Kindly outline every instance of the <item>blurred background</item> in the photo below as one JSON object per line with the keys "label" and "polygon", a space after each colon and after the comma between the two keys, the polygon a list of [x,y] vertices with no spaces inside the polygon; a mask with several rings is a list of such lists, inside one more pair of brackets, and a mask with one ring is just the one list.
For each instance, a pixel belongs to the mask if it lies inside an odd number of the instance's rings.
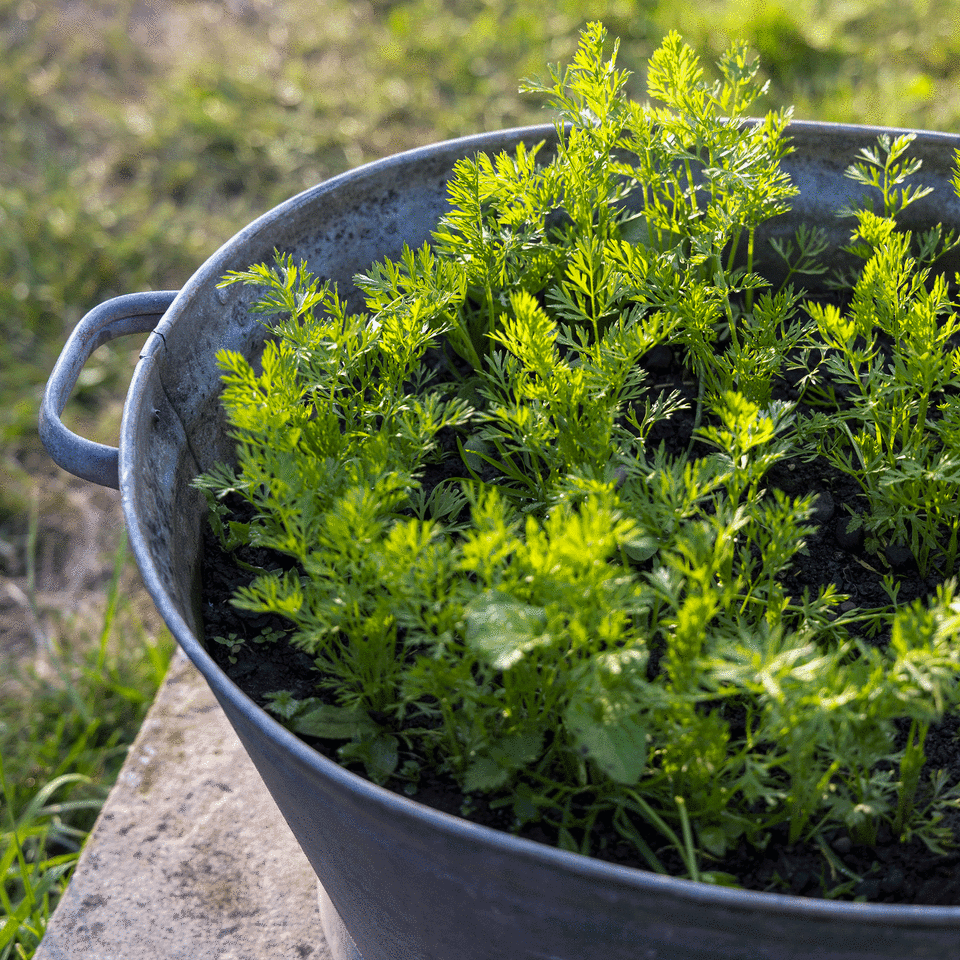
{"label": "blurred background", "polygon": [[[160,679],[171,649],[126,555],[117,494],[73,479],[50,463],[37,440],[36,417],[43,384],[69,331],[87,310],[115,294],[179,287],[212,252],[252,219],[291,195],[343,170],[406,148],[484,130],[551,120],[536,100],[517,94],[519,78],[545,73],[545,63],[568,60],[585,21],[599,18],[622,42],[620,63],[635,71],[633,94],[642,97],[645,61],[669,29],[677,29],[710,66],[733,38],[744,38],[758,55],[771,88],[763,108],[794,105],[797,118],[957,131],[960,120],[960,21],[953,0],[337,0],[0,0],[0,803],[0,859],[7,921],[0,925],[0,956],[29,957],[77,851]],[[85,369],[66,418],[79,433],[112,444],[139,344],[121,341],[100,349]]]}

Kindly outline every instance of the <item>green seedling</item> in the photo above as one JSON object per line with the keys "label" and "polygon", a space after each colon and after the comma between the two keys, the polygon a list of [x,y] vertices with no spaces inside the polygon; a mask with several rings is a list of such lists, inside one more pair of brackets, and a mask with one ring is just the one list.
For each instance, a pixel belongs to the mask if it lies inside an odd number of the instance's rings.
{"label": "green seedling", "polygon": [[957,443],[956,393],[960,380],[960,357],[956,344],[958,321],[949,278],[927,265],[957,245],[957,239],[936,229],[919,238],[897,228],[896,217],[909,205],[930,191],[905,182],[920,169],[920,162],[903,159],[913,137],[905,134],[894,141],[882,136],[877,150],[863,150],[864,161],[848,168],[848,176],[878,192],[883,214],[876,214],[867,203],[846,212],[858,220],[847,249],[865,262],[851,278],[850,304],[845,311],[832,304],[814,303],[807,305],[825,349],[823,369],[827,386],[818,388],[831,410],[812,417],[806,424],[820,454],[860,483],[869,508],[850,522],[866,529],[871,550],[901,544],[909,547],[923,574],[934,568],[947,577],[955,571],[960,533],[960,453]]}

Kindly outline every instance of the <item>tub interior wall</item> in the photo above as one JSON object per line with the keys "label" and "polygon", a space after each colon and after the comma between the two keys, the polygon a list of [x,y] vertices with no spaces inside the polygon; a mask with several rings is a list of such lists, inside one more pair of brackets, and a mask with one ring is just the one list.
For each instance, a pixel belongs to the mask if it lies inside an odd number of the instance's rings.
{"label": "tub interior wall", "polygon": [[248,311],[258,293],[252,288],[238,283],[218,290],[217,284],[228,272],[244,270],[254,263],[272,262],[276,250],[291,254],[298,263],[302,260],[321,279],[336,282],[338,290],[357,310],[361,306],[352,278],[385,255],[398,256],[405,242],[416,247],[428,240],[446,203],[446,186],[454,161],[464,152],[455,146],[412,167],[394,163],[333,190],[324,185],[296,198],[251,225],[205,264],[185,287],[153,345],[149,371],[137,421],[137,463],[134,480],[138,519],[163,589],[195,637],[202,638],[201,591],[201,528],[207,510],[203,497],[190,486],[194,478],[220,461],[233,462],[233,449],[220,402],[220,373],[215,359],[221,348],[237,351],[256,364],[268,332],[261,319]]}
{"label": "tub interior wall", "polygon": [[[255,363],[262,350],[267,328],[248,309],[257,293],[251,288],[237,284],[218,290],[217,283],[229,271],[272,260],[276,249],[291,254],[323,279],[333,280],[356,309],[360,307],[351,278],[385,255],[398,256],[404,243],[417,247],[427,240],[446,204],[446,186],[454,161],[477,150],[454,143],[446,148],[393,158],[307,192],[261,218],[223,247],[186,285],[151,359],[150,385],[138,423],[138,469],[136,497],[162,583],[196,637],[202,636],[199,608],[200,532],[206,507],[201,496],[189,486],[196,475],[220,461],[231,461],[233,453],[219,401],[220,386],[216,355],[221,348],[236,350]],[[863,146],[873,145],[876,135],[841,127],[825,138],[822,125],[796,125],[793,131],[795,149],[784,165],[801,191],[789,213],[766,227],[756,246],[762,252],[769,237],[791,237],[799,223],[815,221],[827,230],[836,262],[842,260],[841,246],[849,240],[851,221],[838,218],[835,212],[863,191],[842,174]],[[954,141],[937,135],[921,135],[915,149],[925,158],[921,181],[936,188],[936,194],[910,207],[908,223],[939,222],[960,226],[960,203],[950,185]],[[512,149],[519,134],[508,132],[488,137],[488,150]],[[540,128],[522,133],[528,146],[552,137],[551,129]],[[774,277],[781,266],[775,258],[759,256],[759,267]],[[950,270],[960,269],[960,255],[955,254]]]}

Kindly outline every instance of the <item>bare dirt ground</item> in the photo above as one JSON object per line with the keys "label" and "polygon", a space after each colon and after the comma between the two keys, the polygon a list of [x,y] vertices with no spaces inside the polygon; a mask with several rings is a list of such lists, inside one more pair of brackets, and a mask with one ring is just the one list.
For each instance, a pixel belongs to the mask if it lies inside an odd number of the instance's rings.
{"label": "bare dirt ground", "polygon": [[[0,533],[0,665],[6,665],[0,684],[15,683],[20,672],[15,665],[45,676],[49,671],[49,656],[55,647],[68,653],[79,645],[97,643],[104,627],[110,584],[116,570],[124,536],[119,493],[72,477],[38,452],[29,456],[25,465],[36,478],[33,503],[11,530]],[[130,616],[143,627],[129,642],[142,642],[144,636],[154,636],[162,625],[142,585],[132,559],[123,561],[120,574],[120,594],[127,624]],[[118,635],[113,642],[124,642],[127,638]]]}

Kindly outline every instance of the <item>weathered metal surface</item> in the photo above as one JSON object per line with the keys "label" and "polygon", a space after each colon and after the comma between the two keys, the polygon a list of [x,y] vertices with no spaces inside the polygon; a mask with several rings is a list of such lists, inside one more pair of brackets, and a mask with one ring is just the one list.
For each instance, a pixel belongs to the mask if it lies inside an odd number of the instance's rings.
{"label": "weathered metal surface", "polygon": [[[470,824],[374,786],[318,755],[260,710],[220,672],[199,642],[199,535],[204,503],[188,484],[197,473],[231,454],[219,410],[215,350],[224,345],[254,358],[262,347],[264,331],[243,309],[251,294],[236,285],[218,292],[215,284],[226,272],[271,259],[275,248],[307,261],[314,272],[350,291],[350,277],[385,254],[396,255],[404,241],[415,247],[427,239],[445,205],[447,176],[458,157],[555,139],[551,126],[477,136],[409,152],[342,175],[290,200],[246,228],[201,267],[177,297],[148,343],[130,388],[121,432],[119,481],[133,550],[148,589],[174,635],[206,678],[304,850],[356,946],[342,939],[337,960],[522,960],[907,960],[960,960],[960,909],[838,903],[713,887],[607,864]],[[828,230],[837,256],[850,231],[834,212],[861,192],[843,173],[861,147],[875,144],[877,129],[798,123],[790,127],[795,149],[784,165],[802,191],[791,214],[776,221],[769,233],[790,236],[798,223],[815,221]],[[913,148],[925,160],[921,179],[937,191],[908,210],[912,226],[941,221],[960,228],[960,202],[949,185],[957,137],[923,133]]]}
{"label": "weathered metal surface", "polygon": [[73,474],[101,485],[118,489],[118,449],[79,437],[63,424],[61,416],[86,362],[98,347],[118,337],[153,330],[176,295],[176,290],[123,295],[99,305],[85,315],[73,330],[48,381],[40,410],[39,430],[42,441],[55,462]]}

